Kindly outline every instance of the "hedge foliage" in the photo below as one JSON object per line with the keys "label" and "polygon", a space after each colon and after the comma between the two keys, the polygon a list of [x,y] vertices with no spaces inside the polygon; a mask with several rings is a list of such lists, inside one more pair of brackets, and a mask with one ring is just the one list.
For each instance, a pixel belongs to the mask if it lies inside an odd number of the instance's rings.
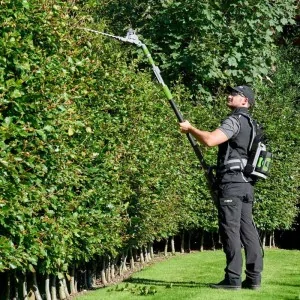
{"label": "hedge foliage", "polygon": [[[216,212],[209,197],[204,177],[188,143],[178,131],[176,121],[140,50],[126,44],[78,29],[87,26],[97,30],[110,32],[119,26],[105,23],[110,11],[105,15],[106,2],[90,1],[82,3],[43,0],[38,2],[16,1],[3,1],[0,7],[0,117],[0,271],[37,272],[41,274],[53,274],[68,272],[69,267],[91,261],[96,257],[105,256],[115,257],[125,249],[137,248],[176,234],[181,230],[201,229],[217,231]],[[177,1],[151,1],[151,9],[165,8],[151,21],[152,26],[143,28],[145,34],[151,33],[152,56],[161,58],[164,69],[173,71],[162,75],[177,80],[172,92],[184,115],[196,125],[208,130],[215,128],[226,114],[225,99],[218,93],[210,95],[209,102],[202,97],[197,104],[186,100],[194,97],[185,84],[187,77],[179,76],[184,61],[194,66],[189,72],[200,85],[214,86],[239,79],[254,78],[258,64],[264,68],[256,73],[266,75],[271,58],[269,50],[274,48],[271,37],[268,41],[265,34],[254,36],[259,46],[267,44],[266,55],[258,55],[251,46],[241,57],[243,47],[234,53],[234,45],[248,36],[253,36],[263,11],[257,10],[260,15],[253,14],[253,8],[244,1],[251,18],[242,27],[235,20],[244,16],[237,3],[230,5],[232,23],[223,24],[217,37],[206,32],[218,28],[222,18],[217,7],[209,2],[192,2],[197,9],[189,22],[204,20],[209,23],[187,23],[183,34],[181,26],[171,25],[178,14],[184,18],[186,7]],[[299,172],[299,155],[296,150],[299,142],[299,71],[295,69],[297,56],[292,52],[278,58],[277,72],[268,73],[272,80],[254,81],[259,99],[254,115],[265,124],[275,158],[271,180],[258,184],[256,212],[257,224],[261,230],[287,229],[291,227],[297,211]],[[279,27],[290,21],[292,11],[289,5],[282,2],[271,14],[265,11],[266,23],[280,19]],[[229,36],[231,31],[240,32],[240,39],[233,43],[232,39],[220,40],[225,27]],[[215,163],[216,149],[203,149],[208,163]],[[163,19],[164,14],[170,15],[171,26],[164,27],[154,20]],[[242,65],[251,65],[249,73],[238,73]],[[210,42],[197,43],[204,34]],[[188,57],[181,56],[179,49],[189,51]],[[193,42],[182,47],[188,35]],[[200,36],[190,34],[198,29],[202,32]],[[254,29],[249,32],[244,28],[247,24]],[[159,46],[157,41],[163,37],[164,43]],[[286,64],[286,57],[296,59]],[[114,5],[120,5],[119,1],[109,1]]]}

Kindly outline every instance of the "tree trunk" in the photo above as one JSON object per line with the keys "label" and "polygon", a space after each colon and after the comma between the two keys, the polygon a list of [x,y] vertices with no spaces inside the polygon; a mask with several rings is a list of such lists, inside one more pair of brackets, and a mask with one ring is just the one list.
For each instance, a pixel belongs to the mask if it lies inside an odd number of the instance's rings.
{"label": "tree trunk", "polygon": [[123,263],[122,267],[124,272],[128,271],[127,270],[127,265],[126,267],[128,252],[128,250],[125,250],[122,255],[122,263]]}
{"label": "tree trunk", "polygon": [[46,275],[45,284],[45,290],[46,300],[51,300],[50,285],[50,278],[49,274]]}
{"label": "tree trunk", "polygon": [[71,270],[70,268],[70,291],[71,295],[72,295],[76,294],[75,283],[75,266],[72,266]]}
{"label": "tree trunk", "polygon": [[120,276],[123,276],[124,272],[127,271],[126,263],[127,259],[127,251],[125,252],[123,251],[121,256],[120,267],[120,273],[119,271]]}
{"label": "tree trunk", "polygon": [[136,263],[138,260],[138,252],[136,248],[133,248],[132,252],[133,250],[133,254],[134,260]]}
{"label": "tree trunk", "polygon": [[184,230],[182,230],[181,237],[181,245],[180,250],[181,248],[180,252],[183,253],[185,252],[184,248],[185,236]]}
{"label": "tree trunk", "polygon": [[214,238],[214,235],[212,231],[211,235],[212,243],[212,250],[215,251],[216,249]]}
{"label": "tree trunk", "polygon": [[89,265],[88,272],[88,276],[87,274],[88,278],[87,280],[88,282],[88,288],[92,288],[96,286],[96,277],[97,265],[96,261],[92,261]]}
{"label": "tree trunk", "polygon": [[143,247],[144,251],[145,262],[148,263],[149,263],[149,259],[147,246],[145,246]]}
{"label": "tree trunk", "polygon": [[6,300],[10,300],[11,298],[11,273],[9,272],[7,272],[7,276],[6,289],[7,287],[5,298]]}
{"label": "tree trunk", "polygon": [[275,233],[274,230],[272,234],[273,236],[272,243],[272,247],[275,248],[276,248],[275,237]]}
{"label": "tree trunk", "polygon": [[36,272],[32,272],[33,276],[33,289],[35,296],[36,300],[42,300],[42,298],[40,294],[37,282]]}
{"label": "tree trunk", "polygon": [[70,292],[69,294],[67,282],[65,276],[64,276],[62,280],[64,288],[64,291],[67,298],[71,297],[70,296]]}
{"label": "tree trunk", "polygon": [[222,250],[223,249],[223,245],[220,233],[218,231],[218,242],[221,246]]}
{"label": "tree trunk", "polygon": [[61,277],[59,280],[59,296],[60,300],[66,299],[65,289],[64,287],[63,280]]}
{"label": "tree trunk", "polygon": [[116,264],[115,266],[116,262],[115,264],[115,258],[112,258],[111,269],[111,279],[114,280],[115,278],[115,270]]}
{"label": "tree trunk", "polygon": [[85,268],[82,274],[83,274],[83,287],[84,289],[88,289],[88,273],[87,275],[88,269],[87,264],[85,264],[84,268],[85,266]]}
{"label": "tree trunk", "polygon": [[143,266],[145,262],[144,257],[143,251],[143,247],[141,247],[140,250],[140,260],[141,266]]}
{"label": "tree trunk", "polygon": [[191,231],[188,231],[188,253],[192,252],[191,251]]}
{"label": "tree trunk", "polygon": [[148,260],[151,261],[152,260],[151,249],[152,251],[151,246],[153,244],[150,243],[147,244],[148,252]]}
{"label": "tree trunk", "polygon": [[110,281],[111,283],[111,259],[112,258],[108,257],[108,262],[106,270],[106,274],[107,274],[106,276],[108,284]]}
{"label": "tree trunk", "polygon": [[171,239],[171,251],[172,255],[175,255],[175,245],[174,236],[172,236]]}
{"label": "tree trunk", "polygon": [[130,248],[130,266],[131,270],[134,270],[135,266],[133,252],[132,248]]}
{"label": "tree trunk", "polygon": [[23,296],[22,300],[28,300],[27,284],[27,280],[26,273],[23,274],[22,289]]}
{"label": "tree trunk", "polygon": [[76,295],[78,292],[78,280],[79,282],[78,276],[78,272],[75,268],[74,281],[74,287]]}
{"label": "tree trunk", "polygon": [[19,279],[16,273],[16,271],[13,272],[14,276],[12,277],[14,277],[14,281],[13,290],[14,291],[12,300],[18,300],[19,298],[19,287],[18,289],[19,283]]}
{"label": "tree trunk", "polygon": [[204,230],[201,230],[201,234],[200,245],[200,252],[203,252],[204,250]]}
{"label": "tree trunk", "polygon": [[168,256],[168,238],[166,238],[165,241],[164,254],[166,256]]}
{"label": "tree trunk", "polygon": [[57,296],[56,281],[56,276],[54,275],[52,275],[51,286],[51,300],[57,300]]}
{"label": "tree trunk", "polygon": [[12,299],[13,300],[18,300],[19,298],[19,293],[17,285],[15,288],[14,286],[14,295]]}
{"label": "tree trunk", "polygon": [[101,280],[103,285],[107,285],[106,274],[105,275],[106,265],[106,261],[105,257],[102,257],[102,265],[101,276]]}
{"label": "tree trunk", "polygon": [[153,243],[151,243],[150,246],[150,254],[152,260],[154,257]]}

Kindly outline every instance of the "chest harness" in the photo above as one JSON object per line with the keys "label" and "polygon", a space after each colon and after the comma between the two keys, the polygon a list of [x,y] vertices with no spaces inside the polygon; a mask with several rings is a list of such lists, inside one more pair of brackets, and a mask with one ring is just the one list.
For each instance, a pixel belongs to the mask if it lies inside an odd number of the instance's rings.
{"label": "chest harness", "polygon": [[[218,169],[220,174],[223,174],[229,171],[241,172],[245,175],[256,179],[261,178],[266,179],[269,174],[272,158],[272,153],[267,151],[267,147],[265,142],[263,130],[249,115],[243,112],[238,112],[233,114],[233,116],[237,116],[241,125],[240,127],[240,131],[234,139],[227,142],[227,147],[223,162],[221,162]],[[241,122],[241,117],[245,117],[247,119],[250,126],[250,141],[249,141],[247,132],[240,132],[245,130],[244,126],[245,122]]]}

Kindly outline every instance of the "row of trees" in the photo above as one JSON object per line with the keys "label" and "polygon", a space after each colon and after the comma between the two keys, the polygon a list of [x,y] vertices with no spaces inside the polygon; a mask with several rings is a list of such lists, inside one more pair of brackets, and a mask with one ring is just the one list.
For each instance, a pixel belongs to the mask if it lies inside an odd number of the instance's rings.
{"label": "row of trees", "polygon": [[[86,27],[121,35],[120,18],[134,24],[144,24],[143,37],[151,48],[152,54],[163,62],[163,77],[172,80],[172,93],[183,114],[194,123],[209,130],[215,128],[227,112],[221,94],[223,84],[243,77],[234,73],[241,66],[227,62],[211,62],[213,55],[218,60],[226,57],[236,44],[228,37],[226,48],[222,43],[230,30],[236,30],[241,5],[245,5],[252,19],[258,20],[259,2],[253,10],[247,1],[240,1],[230,7],[232,21],[223,25],[219,16],[224,6],[223,1],[202,4],[173,1],[150,1],[145,7],[141,4],[133,6],[144,14],[133,18],[130,12],[135,1],[122,4],[118,1],[98,1],[48,1],[31,2],[13,0],[4,2],[0,7],[0,116],[1,123],[0,132],[0,295],[5,299],[26,298],[31,289],[39,300],[41,289],[48,299],[56,299],[58,286],[62,300],[71,291],[76,293],[75,274],[83,274],[88,268],[91,279],[99,268],[102,272],[102,283],[113,277],[117,264],[120,274],[131,257],[132,267],[137,260],[142,262],[153,257],[152,244],[184,231],[203,230],[210,232],[217,232],[217,217],[202,173],[188,143],[178,131],[176,121],[159,86],[155,82],[141,50],[79,29]],[[287,229],[291,227],[296,213],[299,154],[294,150],[299,140],[299,114],[297,101],[299,86],[296,50],[287,48],[278,58],[277,71],[263,78],[264,72],[246,74],[255,82],[259,101],[254,113],[259,120],[264,121],[275,158],[270,180],[259,183],[255,210],[256,222],[260,230],[271,232],[276,229]],[[293,7],[290,2],[274,6],[268,0],[270,13],[263,15],[274,33],[280,31],[284,22],[291,22]],[[175,22],[178,14],[183,16],[188,9],[198,22],[185,24],[186,36],[179,33],[182,23],[173,24],[171,28],[163,26],[154,17],[167,15]],[[267,44],[264,30],[247,35],[250,44],[252,37],[267,52],[275,49],[271,37]],[[208,60],[205,65],[215,66],[214,75],[202,76],[209,70],[199,63],[204,52]],[[212,38],[198,43],[200,36],[207,36],[213,25],[218,34],[218,42]],[[214,164],[216,149],[203,149],[207,162]],[[197,68],[181,71],[181,60],[191,63],[196,62]],[[195,84],[188,79],[195,75],[203,89],[195,96]],[[247,22],[239,29],[243,38],[253,24]],[[193,55],[176,59],[184,49],[193,49]],[[252,70],[262,62],[246,58]],[[247,48],[249,52],[245,57],[254,57],[257,50]],[[268,57],[260,56],[266,69]],[[91,280],[83,276],[85,285],[90,286]],[[168,55],[170,65],[163,58],[163,52]],[[225,33],[219,27],[220,23],[228,29]],[[171,36],[175,39],[180,36],[179,47]],[[158,41],[173,51],[168,52]],[[197,32],[198,39],[188,32]]]}

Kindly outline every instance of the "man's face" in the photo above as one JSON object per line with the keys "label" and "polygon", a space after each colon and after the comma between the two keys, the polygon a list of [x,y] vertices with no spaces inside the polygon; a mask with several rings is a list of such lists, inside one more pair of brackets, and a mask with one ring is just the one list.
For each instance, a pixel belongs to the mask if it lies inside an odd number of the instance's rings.
{"label": "man's face", "polygon": [[235,91],[233,91],[228,95],[227,102],[227,106],[232,109],[240,107],[248,107],[248,102],[246,97],[240,93]]}

